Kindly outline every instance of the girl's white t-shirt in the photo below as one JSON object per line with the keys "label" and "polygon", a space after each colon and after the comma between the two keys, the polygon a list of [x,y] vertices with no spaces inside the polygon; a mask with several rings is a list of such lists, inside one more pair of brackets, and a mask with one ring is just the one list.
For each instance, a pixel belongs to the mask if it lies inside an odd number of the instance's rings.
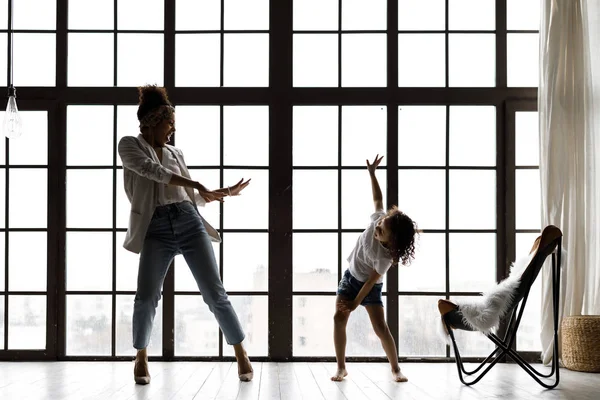
{"label": "girl's white t-shirt", "polygon": [[380,219],[386,215],[385,211],[381,210],[372,214],[370,218],[370,224],[360,236],[354,248],[346,260],[349,262],[349,270],[353,277],[362,282],[366,282],[374,269],[381,275],[377,283],[383,283],[383,277],[390,267],[393,261],[388,250],[374,237],[375,229]]}

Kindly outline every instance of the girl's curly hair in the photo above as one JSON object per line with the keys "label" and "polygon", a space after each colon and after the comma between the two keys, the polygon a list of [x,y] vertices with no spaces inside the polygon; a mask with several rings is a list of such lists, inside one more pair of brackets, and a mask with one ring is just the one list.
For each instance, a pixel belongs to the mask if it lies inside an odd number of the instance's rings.
{"label": "girl's curly hair", "polygon": [[414,260],[415,252],[415,239],[419,233],[417,225],[413,220],[395,206],[388,209],[386,222],[391,232],[391,241],[387,244],[393,260],[393,265],[397,265],[400,263],[407,266]]}

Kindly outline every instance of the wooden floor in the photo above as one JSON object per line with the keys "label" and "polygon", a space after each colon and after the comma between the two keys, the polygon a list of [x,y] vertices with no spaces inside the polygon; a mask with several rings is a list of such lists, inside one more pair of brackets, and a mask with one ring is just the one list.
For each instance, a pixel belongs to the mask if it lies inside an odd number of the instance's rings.
{"label": "wooden floor", "polygon": [[0,362],[0,400],[47,399],[58,400],[111,399],[159,399],[163,400],[188,399],[206,400],[211,399],[254,399],[306,400],[413,399],[423,400],[436,399],[537,399],[560,399],[595,400],[600,398],[600,374],[578,373],[561,368],[561,382],[556,390],[544,390],[515,364],[499,364],[474,387],[466,387],[459,382],[454,364],[422,363],[406,363],[401,366],[409,380],[408,384],[392,382],[388,365],[383,363],[354,363],[347,365],[350,375],[343,383],[333,383],[329,378],[336,366],[332,363],[254,363],[255,379],[249,383],[239,383],[235,364],[228,362],[151,362],[152,383],[146,386],[134,385],[132,373],[133,362]]}

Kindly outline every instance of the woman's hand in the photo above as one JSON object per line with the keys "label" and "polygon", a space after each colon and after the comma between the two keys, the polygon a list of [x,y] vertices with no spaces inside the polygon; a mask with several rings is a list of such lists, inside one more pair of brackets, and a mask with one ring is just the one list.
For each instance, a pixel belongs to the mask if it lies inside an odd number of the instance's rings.
{"label": "woman's hand", "polygon": [[228,194],[231,196],[238,196],[242,190],[248,186],[250,182],[251,179],[249,179],[244,182],[244,178],[241,179],[241,180],[234,185],[228,188]]}
{"label": "woman's hand", "polygon": [[218,201],[222,202],[225,195],[225,194],[218,191],[213,191],[209,190],[201,184],[197,182],[197,186],[196,188],[204,200],[208,203],[214,201]]}
{"label": "woman's hand", "polygon": [[377,154],[373,162],[374,163],[370,163],[368,159],[366,160],[367,168],[369,172],[369,173],[374,174],[381,161],[383,158],[383,156],[379,157],[379,155]]}

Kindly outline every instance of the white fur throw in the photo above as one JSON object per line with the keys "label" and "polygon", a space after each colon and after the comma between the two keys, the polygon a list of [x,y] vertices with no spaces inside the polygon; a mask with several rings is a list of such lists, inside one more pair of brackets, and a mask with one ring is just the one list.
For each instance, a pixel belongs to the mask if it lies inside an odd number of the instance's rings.
{"label": "white fur throw", "polygon": [[[514,296],[519,285],[521,276],[524,270],[529,264],[532,256],[527,256],[518,260],[511,265],[509,276],[504,280],[486,292],[480,297],[472,297],[455,301],[459,308],[463,316],[463,323],[475,330],[485,334],[496,331],[500,323],[501,318],[509,311],[508,308]],[[440,335],[447,343],[451,342],[441,317],[439,318],[438,329]]]}

